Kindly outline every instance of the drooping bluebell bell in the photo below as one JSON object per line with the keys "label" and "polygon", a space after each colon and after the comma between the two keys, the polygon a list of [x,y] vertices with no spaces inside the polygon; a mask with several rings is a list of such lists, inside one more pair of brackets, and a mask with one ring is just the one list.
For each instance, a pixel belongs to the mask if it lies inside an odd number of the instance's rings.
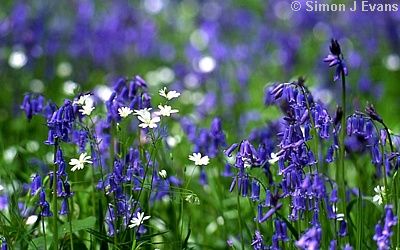
{"label": "drooping bluebell bell", "polygon": [[42,188],[39,194],[39,203],[41,210],[40,215],[44,217],[49,217],[53,216],[53,214],[50,210],[50,204],[47,202],[46,197],[45,190]]}
{"label": "drooping bluebell bell", "polygon": [[380,123],[383,123],[383,119],[382,118],[377,112],[372,104],[368,104],[366,108],[365,109],[366,113],[369,115],[371,119],[376,121]]}
{"label": "drooping bluebell bell", "polygon": [[41,189],[42,185],[42,180],[40,176],[41,175],[35,174],[32,179],[31,185],[30,189],[31,187],[31,195],[35,195],[38,191],[39,190]]}
{"label": "drooping bluebell bell", "polygon": [[250,198],[254,201],[259,201],[260,193],[260,185],[257,181],[253,179],[251,189],[251,196]]}
{"label": "drooping bluebell bell", "polygon": [[73,109],[72,102],[69,100],[65,100],[63,105],[57,110],[53,113],[52,117],[47,120],[47,125],[49,129],[48,138],[45,143],[49,145],[54,145],[56,140],[60,140],[65,142],[69,142],[72,131],[72,125],[75,120],[74,110]]}
{"label": "drooping bluebell bell", "polygon": [[341,222],[340,220],[339,232],[339,236],[342,237],[346,236],[347,234],[347,224],[343,219]]}
{"label": "drooping bluebell bell", "polygon": [[348,243],[344,246],[343,250],[353,250],[353,247]]}
{"label": "drooping bluebell bell", "polygon": [[221,119],[217,117],[212,120],[211,124],[209,129],[205,128],[198,128],[189,118],[185,117],[181,119],[181,124],[182,128],[195,148],[192,150],[195,152],[199,152],[212,158],[217,156],[220,151],[220,149],[226,146],[226,141],[225,134],[222,129],[222,124]]}
{"label": "drooping bluebell bell", "polygon": [[348,70],[343,58],[343,54],[342,54],[340,46],[337,40],[333,39],[331,41],[330,50],[331,54],[329,54],[325,59],[324,57],[324,62],[325,62],[329,63],[329,67],[333,67],[336,66],[335,74],[334,77],[334,81],[335,81],[341,78],[341,74],[344,74],[346,77],[348,74]]}
{"label": "drooping bluebell bell", "polygon": [[60,211],[58,213],[61,215],[65,215],[69,213],[68,200],[69,199],[64,198],[62,201]]}
{"label": "drooping bluebell bell", "polygon": [[336,250],[337,248],[337,240],[331,240],[329,246],[329,250]]}
{"label": "drooping bluebell bell", "polygon": [[27,119],[30,120],[32,119],[33,115],[40,114],[42,113],[44,106],[44,98],[42,95],[38,95],[36,96],[32,94],[26,94],[24,97],[21,107],[25,112]]}
{"label": "drooping bluebell bell", "polygon": [[1,245],[1,250],[8,250],[8,246],[7,242],[5,238],[2,238],[1,241],[2,242]]}
{"label": "drooping bluebell bell", "polygon": [[265,250],[266,248],[265,244],[264,246],[263,238],[262,234],[257,230],[254,235],[251,245],[252,246],[254,250]]}
{"label": "drooping bluebell bell", "polygon": [[393,234],[393,228],[398,222],[398,218],[394,214],[392,205],[386,205],[385,208],[385,215],[383,223],[384,224],[378,223],[375,228],[375,233],[373,237],[377,244],[378,249],[381,250],[386,250],[390,249],[390,241],[391,237]]}
{"label": "drooping bluebell bell", "polygon": [[298,248],[303,249],[319,249],[320,247],[320,245],[322,230],[320,227],[313,227],[311,228],[310,228],[301,236],[299,240],[295,242],[295,244]]}

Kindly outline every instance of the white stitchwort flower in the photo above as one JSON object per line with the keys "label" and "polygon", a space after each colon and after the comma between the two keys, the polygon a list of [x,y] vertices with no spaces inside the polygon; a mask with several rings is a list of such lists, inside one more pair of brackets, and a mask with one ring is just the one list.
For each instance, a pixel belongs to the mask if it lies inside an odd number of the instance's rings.
{"label": "white stitchwort flower", "polygon": [[144,216],[144,212],[140,213],[141,212],[137,212],[136,215],[136,217],[132,218],[130,222],[132,223],[127,227],[132,228],[137,227],[141,225],[145,219],[146,220],[147,220],[151,218],[151,216]]}
{"label": "white stitchwort flower", "polygon": [[383,204],[383,198],[386,194],[386,190],[385,190],[384,186],[379,186],[379,185],[375,187],[374,190],[376,193],[377,194],[373,196],[373,202],[379,205]]}
{"label": "white stitchwort flower", "polygon": [[93,105],[86,102],[85,105],[81,106],[81,109],[79,109],[79,112],[83,114],[81,115],[85,115],[90,116],[92,112],[95,108],[96,107],[91,106]]}
{"label": "white stitchwort flower", "polygon": [[134,115],[141,116],[142,116],[148,113],[153,109],[149,108],[143,108],[145,109],[135,110],[134,111]]}
{"label": "white stitchwort flower", "polygon": [[163,177],[161,178],[166,179],[167,175],[166,169],[165,171],[164,169],[158,172],[160,177]]}
{"label": "white stitchwort flower", "polygon": [[26,221],[26,225],[32,225],[37,221],[38,217],[37,215],[32,215],[28,217]]}
{"label": "white stitchwort flower", "polygon": [[87,100],[91,95],[89,94],[85,94],[87,95],[83,95],[79,97],[79,99],[74,101],[73,103],[81,106],[84,105],[85,105],[85,104]]}
{"label": "white stitchwort flower", "polygon": [[69,163],[69,165],[74,166],[71,169],[73,172],[77,170],[83,169],[85,163],[90,164],[94,163],[91,160],[91,156],[88,156],[87,153],[82,153],[79,157],[79,159],[71,159]]}
{"label": "white stitchwort flower", "polygon": [[202,157],[201,153],[194,153],[191,155],[189,155],[189,160],[193,161],[195,165],[204,165],[204,166],[209,164],[209,157],[207,155],[203,156]]}
{"label": "white stitchwort flower", "polygon": [[153,117],[152,116],[150,112],[142,110],[142,112],[139,116],[138,114],[138,119],[143,123],[139,124],[139,127],[144,128],[156,128],[157,126],[156,122],[157,123],[160,122],[160,117],[157,116]]}
{"label": "white stitchwort flower", "polygon": [[125,118],[131,114],[132,113],[134,112],[128,107],[122,107],[118,109],[118,114],[119,112],[120,117]]}
{"label": "white stitchwort flower", "polygon": [[161,116],[168,116],[168,118],[171,114],[175,113],[177,113],[180,111],[176,109],[172,109],[171,106],[167,105],[158,105],[159,111],[156,111],[155,114]]}
{"label": "white stitchwort flower", "polygon": [[280,157],[276,155],[278,154],[272,153],[271,153],[271,159],[270,159],[267,161],[271,164],[273,164],[279,160],[280,158]]}
{"label": "white stitchwort flower", "polygon": [[163,89],[159,90],[159,95],[164,97],[169,100],[174,99],[172,98],[176,98],[180,96],[180,93],[174,90],[170,91],[167,92],[167,88],[165,86]]}

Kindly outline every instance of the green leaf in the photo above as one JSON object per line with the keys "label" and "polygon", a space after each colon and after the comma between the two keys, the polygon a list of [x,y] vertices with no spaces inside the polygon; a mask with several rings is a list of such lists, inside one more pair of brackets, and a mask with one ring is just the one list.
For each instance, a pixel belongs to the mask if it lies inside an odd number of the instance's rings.
{"label": "green leaf", "polygon": [[[91,216],[81,220],[74,220],[71,222],[72,226],[72,232],[75,233],[81,230],[84,230],[94,228],[96,222],[96,218],[93,216]],[[70,232],[70,228],[69,223],[66,223],[60,226],[58,232],[58,234],[61,236],[58,238],[62,238],[63,236],[63,234],[68,233]]]}
{"label": "green leaf", "polygon": [[[74,233],[78,232],[82,230],[92,229],[94,226],[96,222],[96,218],[92,216],[91,216],[81,220],[74,220],[71,222],[72,226],[72,233]],[[45,244],[45,240],[43,236],[33,239],[29,246],[29,249],[44,249]],[[58,232],[59,238],[63,238],[65,234],[70,232],[69,222],[68,224],[68,222],[58,227]],[[46,239],[47,245],[48,247],[51,243],[53,238],[54,237],[47,235]]]}

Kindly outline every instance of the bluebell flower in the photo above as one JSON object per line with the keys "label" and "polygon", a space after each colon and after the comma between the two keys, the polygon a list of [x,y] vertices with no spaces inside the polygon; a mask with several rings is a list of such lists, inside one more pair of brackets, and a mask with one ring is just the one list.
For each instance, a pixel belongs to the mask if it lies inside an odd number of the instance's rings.
{"label": "bluebell flower", "polygon": [[344,247],[343,250],[353,250],[353,247],[351,245],[347,243]]}
{"label": "bluebell flower", "polygon": [[334,81],[335,81],[341,78],[342,73],[347,76],[348,74],[348,70],[346,65],[344,61],[340,46],[337,40],[332,39],[331,41],[330,50],[331,54],[329,54],[325,59],[324,57],[324,62],[325,62],[329,63],[329,67],[333,67],[336,66],[335,76],[334,77]]}
{"label": "bluebell flower", "polygon": [[322,231],[320,227],[313,227],[309,229],[300,237],[300,239],[299,240],[295,242],[295,244],[298,248],[303,249],[318,249],[320,248],[320,244]]}
{"label": "bluebell flower", "polygon": [[61,208],[59,212],[60,215],[65,215],[69,213],[68,201],[69,200],[65,198],[65,200],[64,198],[61,204]]}
{"label": "bluebell flower", "polygon": [[21,107],[25,112],[27,119],[30,120],[32,119],[33,115],[41,114],[43,112],[44,104],[45,101],[43,96],[41,95],[34,96],[33,94],[26,94],[24,97],[23,103],[22,103]]}
{"label": "bluebell flower", "polygon": [[383,223],[383,225],[380,223],[377,224],[375,228],[375,233],[373,237],[377,244],[378,249],[381,250],[386,250],[390,249],[390,239],[393,234],[393,228],[398,222],[398,217],[394,215],[392,206],[391,205],[387,205],[386,207],[385,205],[385,215]]}
{"label": "bluebell flower", "polygon": [[259,185],[258,181],[254,180],[252,181],[251,192],[251,196],[250,198],[254,201],[258,201],[260,196],[260,183]]}
{"label": "bluebell flower", "polygon": [[35,195],[38,191],[39,190],[41,189],[42,185],[42,180],[40,176],[41,175],[35,174],[33,178],[32,177],[31,188],[30,186],[31,190],[31,195]]}
{"label": "bluebell flower", "polygon": [[266,249],[266,245],[265,247],[263,240],[263,237],[259,231],[257,231],[259,230],[255,231],[255,236],[254,234],[253,240],[251,244],[251,246],[252,246],[254,250],[264,250]]}
{"label": "bluebell flower", "polygon": [[339,232],[339,236],[342,237],[346,236],[347,234],[347,224],[343,219],[341,222],[340,220]]}
{"label": "bluebell flower", "polygon": [[372,104],[368,104],[366,108],[365,109],[366,113],[369,115],[371,119],[376,121],[380,123],[383,123],[383,119],[381,117],[376,111],[373,105]]}
{"label": "bluebell flower", "polygon": [[46,199],[46,195],[44,190],[43,187],[39,195],[39,203],[41,210],[40,215],[44,217],[49,217],[53,216],[53,214],[50,210],[50,205],[47,201]]}
{"label": "bluebell flower", "polygon": [[336,250],[337,248],[337,240],[331,240],[329,246],[329,250]]}
{"label": "bluebell flower", "polygon": [[334,160],[334,156],[335,148],[332,144],[328,149],[327,152],[326,159],[325,159],[327,163],[332,163]]}
{"label": "bluebell flower", "polygon": [[6,240],[5,239],[1,239],[2,243],[1,244],[1,250],[8,250],[8,245]]}

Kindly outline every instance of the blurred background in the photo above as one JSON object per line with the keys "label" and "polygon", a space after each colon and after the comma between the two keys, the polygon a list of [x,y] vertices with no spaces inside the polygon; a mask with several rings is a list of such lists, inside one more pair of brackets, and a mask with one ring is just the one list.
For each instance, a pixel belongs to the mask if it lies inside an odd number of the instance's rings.
{"label": "blurred background", "polygon": [[246,137],[252,129],[277,116],[278,112],[272,108],[266,109],[264,105],[265,87],[275,82],[287,82],[302,76],[307,78],[306,84],[320,101],[329,105],[333,114],[340,92],[340,84],[333,82],[333,70],[328,70],[322,59],[328,54],[330,38],[339,39],[349,71],[348,86],[349,100],[349,110],[363,110],[367,102],[373,103],[393,132],[400,133],[399,113],[400,109],[399,87],[400,71],[400,12],[309,12],[304,9],[296,12],[292,11],[290,1],[278,0],[260,1],[254,0],[190,0],[184,1],[166,0],[110,1],[68,0],[52,1],[48,0],[24,1],[2,0],[0,6],[0,144],[3,153],[0,157],[0,180],[8,172],[13,172],[18,180],[27,181],[32,171],[20,171],[31,167],[31,159],[51,157],[51,149],[40,142],[45,141],[47,130],[43,119],[35,118],[28,123],[20,107],[25,93],[30,92],[41,94],[59,104],[65,98],[72,98],[78,93],[91,91],[102,100],[107,100],[111,93],[111,85],[117,77],[141,75],[148,83],[154,96],[162,86],[168,86],[181,92],[181,114],[196,118],[198,123],[207,126],[214,116],[221,116],[229,144]]}

